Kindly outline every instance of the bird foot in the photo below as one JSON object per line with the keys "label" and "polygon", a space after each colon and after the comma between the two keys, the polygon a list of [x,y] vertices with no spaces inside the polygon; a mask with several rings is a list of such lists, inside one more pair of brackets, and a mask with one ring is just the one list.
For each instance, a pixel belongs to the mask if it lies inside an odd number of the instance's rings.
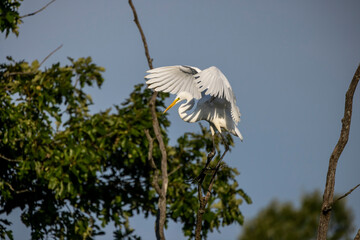
{"label": "bird foot", "polygon": [[207,158],[207,162],[204,168],[203,168],[198,176],[194,178],[192,182],[195,183],[202,183],[206,175],[206,171],[210,170],[214,170],[208,166],[211,161],[215,155],[216,153],[215,148],[210,152],[208,153]]}
{"label": "bird foot", "polygon": [[208,159],[212,159],[215,155],[215,151],[214,150],[210,152],[209,152],[207,157]]}

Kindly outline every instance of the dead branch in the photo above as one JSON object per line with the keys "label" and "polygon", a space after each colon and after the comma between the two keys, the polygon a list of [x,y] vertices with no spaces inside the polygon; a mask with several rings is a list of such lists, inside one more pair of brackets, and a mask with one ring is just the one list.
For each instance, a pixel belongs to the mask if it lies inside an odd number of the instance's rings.
{"label": "dead branch", "polygon": [[64,45],[62,44],[59,46],[45,57],[40,64],[39,67],[52,55],[57,51]]}
{"label": "dead branch", "polygon": [[150,69],[154,69],[153,68],[152,62],[153,60],[150,56],[147,43],[146,38],[139,21],[138,18],[136,10],[132,2],[132,0],[129,0],[129,4],[133,12],[134,17],[134,21],[137,26],[139,31],[141,35],[142,41],[144,46],[146,58],[147,58],[148,65]]}
{"label": "dead branch", "polygon": [[340,136],[338,141],[330,157],[329,161],[329,165],[327,174],[326,183],[323,196],[323,201],[320,216],[318,229],[317,240],[326,240],[327,234],[331,213],[331,207],[333,203],[333,199],[335,182],[335,176],[338,160],[340,156],[348,141],[350,129],[351,120],[352,112],[353,96],[360,78],[360,65],[359,65],[354,75],[352,80],[346,93],[345,100],[345,105],[344,116],[342,120],[342,127]]}
{"label": "dead branch", "polygon": [[27,17],[32,16],[42,11],[46,8],[51,4],[56,1],[54,0],[52,0],[43,7],[36,11],[32,13],[27,14],[22,16],[20,16],[20,18],[24,18]]}
{"label": "dead branch", "polygon": [[[149,105],[152,117],[152,123],[155,136],[158,142],[162,157],[161,158],[161,178],[162,182],[161,187],[161,191],[157,194],[159,194],[158,207],[158,212],[156,218],[156,222],[155,226],[157,239],[165,240],[164,230],[166,217],[166,196],[168,185],[167,159],[167,154],[165,144],[162,137],[160,127],[157,116],[156,107],[156,101],[157,93],[155,90],[150,100]],[[137,26],[141,36],[145,51],[145,56],[146,56],[149,68],[152,69],[153,67],[152,63],[153,59],[150,56],[146,38],[138,18],[136,10],[131,0],[128,1],[128,2],[132,10],[134,17],[134,21]]]}
{"label": "dead branch", "polygon": [[344,198],[353,192],[356,188],[360,186],[360,184],[357,185],[353,188],[351,189],[346,193],[335,200],[335,202],[336,202]]}

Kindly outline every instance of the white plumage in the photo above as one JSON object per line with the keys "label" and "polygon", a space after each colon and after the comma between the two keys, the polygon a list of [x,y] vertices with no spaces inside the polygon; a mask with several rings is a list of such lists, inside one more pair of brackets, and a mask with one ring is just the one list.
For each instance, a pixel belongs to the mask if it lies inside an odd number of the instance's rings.
{"label": "white plumage", "polygon": [[[169,66],[152,69],[147,71],[148,75],[145,76],[148,87],[159,92],[166,92],[177,95],[174,101],[164,112],[168,110],[177,103],[186,100],[178,109],[179,114],[182,119],[187,122],[196,122],[200,120],[205,120],[209,122],[212,135],[214,135],[216,130],[221,133],[222,128],[243,140],[243,137],[237,127],[241,115],[239,109],[236,104],[236,99],[229,82],[223,73],[216,67],[210,67],[202,71],[198,68],[194,67],[177,65],[178,66]],[[198,100],[196,107],[195,100]],[[194,109],[192,112],[187,112]]]}

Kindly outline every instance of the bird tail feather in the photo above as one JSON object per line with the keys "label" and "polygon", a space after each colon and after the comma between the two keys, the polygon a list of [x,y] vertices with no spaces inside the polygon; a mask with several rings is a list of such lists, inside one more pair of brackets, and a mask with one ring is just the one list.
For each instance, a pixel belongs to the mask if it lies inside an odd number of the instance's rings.
{"label": "bird tail feather", "polygon": [[238,128],[236,127],[235,126],[235,131],[237,136],[239,137],[241,141],[243,141],[243,137]]}

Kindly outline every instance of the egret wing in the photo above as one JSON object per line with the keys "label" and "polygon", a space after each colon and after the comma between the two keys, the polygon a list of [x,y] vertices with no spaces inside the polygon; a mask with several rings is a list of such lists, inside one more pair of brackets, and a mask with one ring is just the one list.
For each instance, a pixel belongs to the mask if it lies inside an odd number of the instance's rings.
{"label": "egret wing", "polygon": [[148,87],[156,91],[161,92],[168,92],[172,94],[177,94],[184,91],[189,92],[193,97],[197,99],[201,98],[201,93],[198,88],[195,79],[194,75],[202,71],[195,67],[176,65],[178,66],[171,66],[161,67],[153,69],[147,71],[148,75],[144,76],[147,80]]}
{"label": "egret wing", "polygon": [[213,66],[202,71],[194,75],[195,77],[197,86],[201,92],[205,91],[205,94],[220,98],[226,99],[231,105],[231,115],[234,121],[237,123],[240,121],[240,117],[241,115],[239,109],[236,104],[236,99],[229,82],[225,76],[218,68]]}

